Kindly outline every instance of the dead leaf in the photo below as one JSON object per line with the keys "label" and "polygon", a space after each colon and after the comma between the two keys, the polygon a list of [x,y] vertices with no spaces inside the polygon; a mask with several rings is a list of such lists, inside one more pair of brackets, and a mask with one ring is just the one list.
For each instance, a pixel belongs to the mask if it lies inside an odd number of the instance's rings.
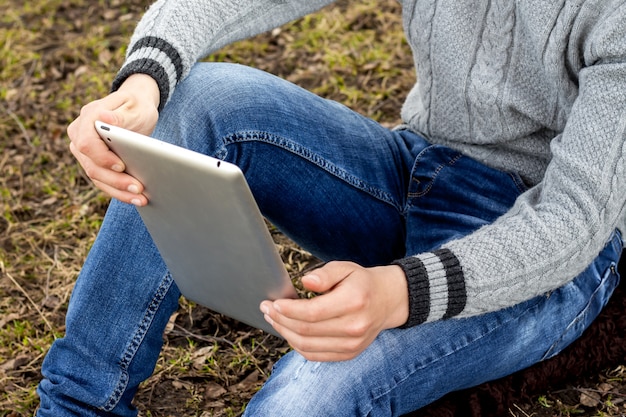
{"label": "dead leaf", "polygon": [[606,382],[598,385],[598,389],[602,394],[606,394],[612,391],[616,388],[613,384],[607,383]]}
{"label": "dead leaf", "polygon": [[114,20],[116,17],[118,12],[116,11],[118,10],[107,10],[102,15],[105,20]]}
{"label": "dead leaf", "polygon": [[181,380],[173,380],[171,383],[174,388],[177,389],[190,389],[192,386],[192,384],[180,381]]}
{"label": "dead leaf", "polygon": [[208,358],[212,356],[215,350],[213,346],[206,346],[199,349],[193,353],[191,358],[192,360],[193,368],[198,370],[202,369],[205,365]]}
{"label": "dead leaf", "polygon": [[49,206],[54,204],[58,201],[57,197],[52,196],[42,201],[41,204],[43,206]]}
{"label": "dead leaf", "polygon": [[13,371],[18,369],[24,365],[30,362],[30,357],[26,355],[20,355],[15,358],[11,359],[0,365],[0,369],[4,371]]}
{"label": "dead leaf", "polygon": [[225,394],[228,392],[225,388],[218,384],[213,382],[211,382],[206,386],[205,391],[205,397],[208,399],[216,399]]}
{"label": "dead leaf", "polygon": [[579,400],[581,404],[587,407],[593,408],[598,406],[600,404],[601,400],[601,395],[598,393],[591,391],[587,390],[583,390],[585,391],[582,391],[580,396],[580,400]]}
{"label": "dead leaf", "polygon": [[229,388],[229,391],[234,392],[244,391],[248,391],[258,383],[259,377],[259,371],[255,370],[243,380],[237,384]]}
{"label": "dead leaf", "polygon": [[178,317],[179,313],[180,312],[175,312],[170,318],[165,328],[165,330],[164,332],[166,335],[170,333],[174,329],[176,318]]}
{"label": "dead leaf", "polygon": [[77,77],[82,75],[88,72],[89,71],[89,67],[86,65],[81,65],[74,71],[74,75]]}
{"label": "dead leaf", "polygon": [[20,314],[14,313],[10,313],[5,317],[1,319],[0,320],[0,328],[2,328],[9,323],[20,318],[21,316]]}

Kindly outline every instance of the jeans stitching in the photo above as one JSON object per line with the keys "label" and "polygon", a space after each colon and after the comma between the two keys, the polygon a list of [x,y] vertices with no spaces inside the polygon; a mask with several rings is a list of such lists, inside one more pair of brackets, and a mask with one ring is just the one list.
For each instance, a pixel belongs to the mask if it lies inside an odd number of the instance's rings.
{"label": "jeans stitching", "polygon": [[[439,175],[443,169],[449,166],[453,166],[457,161],[463,157],[463,154],[457,152],[452,155],[447,162],[443,162],[438,165],[433,174],[430,178],[430,182],[424,190],[417,192],[413,192],[409,191],[407,195],[409,202],[411,206],[410,199],[424,197],[432,188],[436,179]],[[423,154],[427,151],[437,147],[441,148],[441,146],[435,145],[431,145],[423,150],[416,159],[413,169],[411,173],[411,183],[419,185],[419,180],[415,179],[413,175],[416,169]]]}
{"label": "jeans stitching", "polygon": [[[542,361],[550,358],[559,353],[560,351],[555,352],[558,348],[562,346],[562,341],[570,331],[574,327],[587,317],[587,314],[596,298],[598,292],[609,285],[609,280],[612,278],[616,280],[618,279],[616,270],[617,266],[617,261],[613,261],[605,268],[596,288],[589,297],[585,306],[568,325],[563,331],[558,339],[550,346],[541,359]],[[620,244],[621,240],[621,234],[617,229],[613,234],[610,240],[610,244],[615,252],[620,253],[622,249]],[[614,287],[617,286],[617,283],[613,283]],[[603,307],[598,311],[602,311]]]}
{"label": "jeans stitching", "polygon": [[153,298],[146,311],[134,335],[124,351],[120,362],[121,374],[120,379],[111,396],[102,409],[106,411],[111,411],[119,402],[128,384],[129,380],[128,369],[140,346],[160,306],[171,286],[173,281],[171,275],[167,273],[155,293]]}
{"label": "jeans stitching", "polygon": [[[589,297],[585,306],[567,326],[563,331],[560,336],[548,349],[541,359],[541,361],[551,358],[560,352],[564,347],[562,343],[565,338],[573,328],[577,326],[581,321],[586,320],[589,311],[599,291],[606,287],[610,278],[616,276],[615,272],[616,262],[612,262],[606,269],[600,282],[594,291]],[[562,349],[558,349],[560,346]]]}
{"label": "jeans stitching", "polygon": [[623,244],[622,233],[617,228],[614,232],[615,236],[611,239],[612,245],[613,243],[613,248],[616,252],[621,253],[623,250],[624,242]]}
{"label": "jeans stitching", "polygon": [[244,142],[250,142],[257,141],[274,145],[280,148],[288,151],[303,158],[356,188],[369,194],[378,199],[395,207],[396,209],[401,210],[401,205],[395,201],[392,195],[378,188],[371,185],[341,168],[331,163],[325,158],[311,150],[295,142],[283,137],[260,131],[244,131],[231,134],[221,139],[222,143],[226,145]]}
{"label": "jeans stitching", "polygon": [[493,327],[476,337],[468,340],[462,345],[452,350],[447,355],[440,355],[426,363],[424,363],[418,366],[409,366],[405,375],[397,379],[395,384],[383,390],[377,394],[372,391],[372,400],[376,401],[395,390],[415,373],[427,368],[440,361],[454,354],[457,354],[471,345],[499,329],[503,326],[509,323],[520,320],[520,318],[528,314],[539,306],[540,297],[537,297],[536,301],[527,307],[524,311],[517,315],[501,322],[497,325]]}
{"label": "jeans stitching", "polygon": [[528,191],[528,187],[524,182],[519,174],[511,172],[508,172],[509,175],[513,181],[517,188],[520,193],[524,193],[524,192]]}

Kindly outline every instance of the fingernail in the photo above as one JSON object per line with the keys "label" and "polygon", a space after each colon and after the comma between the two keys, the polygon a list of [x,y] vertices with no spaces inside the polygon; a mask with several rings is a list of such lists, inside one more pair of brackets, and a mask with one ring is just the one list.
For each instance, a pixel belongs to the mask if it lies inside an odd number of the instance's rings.
{"label": "fingernail", "polygon": [[269,309],[267,305],[263,304],[262,306],[261,304],[261,310],[265,315],[269,315]]}
{"label": "fingernail", "polygon": [[280,307],[277,303],[273,303],[273,307],[277,312],[281,313],[281,309]]}
{"label": "fingernail", "polygon": [[310,281],[313,281],[315,283],[320,283],[320,280],[319,276],[315,275],[306,275],[306,277],[303,277]]}
{"label": "fingernail", "polygon": [[264,318],[269,324],[273,325],[274,323],[272,319],[269,315],[265,314],[264,317]]}
{"label": "fingernail", "polygon": [[139,193],[139,187],[137,185],[133,184],[132,183],[129,187],[128,185],[128,191],[132,193],[137,194]]}
{"label": "fingernail", "polygon": [[131,204],[132,204],[136,206],[141,206],[141,204],[142,204],[140,199],[133,199],[131,200]]}
{"label": "fingernail", "polygon": [[112,170],[113,170],[117,172],[123,172],[124,170],[123,166],[119,165],[120,164],[116,164],[112,166]]}

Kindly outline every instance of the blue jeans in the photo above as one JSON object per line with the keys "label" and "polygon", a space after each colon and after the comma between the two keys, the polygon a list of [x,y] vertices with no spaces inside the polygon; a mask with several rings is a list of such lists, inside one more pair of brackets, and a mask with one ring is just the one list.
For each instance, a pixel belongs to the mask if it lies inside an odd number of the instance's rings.
{"label": "blue jeans", "polygon": [[[386,264],[405,255],[430,250],[447,241],[469,233],[501,216],[527,188],[516,174],[494,170],[443,146],[432,146],[423,137],[406,130],[391,131],[335,102],[327,101],[271,75],[242,66],[222,64],[199,64],[179,87],[163,112],[154,136],[235,163],[243,169],[263,214],[286,234],[321,259],[351,260],[366,265]],[[615,267],[623,246],[617,231],[594,262],[580,275],[562,288],[507,309],[476,317],[435,322],[411,328],[384,331],[356,360],[332,363],[309,362],[293,351],[278,361],[268,381],[247,406],[246,416],[381,416],[400,415],[419,408],[450,392],[501,377],[557,354],[582,333],[606,303],[618,281]],[[136,416],[131,401],[139,383],[150,376],[160,352],[164,327],[178,305],[179,292],[134,207],[113,201],[72,293],[66,320],[66,336],[53,344],[43,364],[43,379],[38,390],[42,402],[37,416]]]}

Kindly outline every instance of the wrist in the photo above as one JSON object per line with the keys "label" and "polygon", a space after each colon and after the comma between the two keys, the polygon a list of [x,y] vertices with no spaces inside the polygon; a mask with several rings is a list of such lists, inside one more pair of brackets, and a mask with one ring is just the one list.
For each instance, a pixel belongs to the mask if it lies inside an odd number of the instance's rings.
{"label": "wrist", "polygon": [[388,266],[379,267],[381,271],[383,290],[386,296],[386,302],[387,310],[385,315],[384,328],[388,329],[402,326],[407,322],[409,315],[409,301],[407,280],[403,269],[397,265],[390,265]]}
{"label": "wrist", "polygon": [[137,97],[141,97],[142,101],[145,100],[156,108],[159,108],[161,100],[161,95],[159,87],[155,79],[146,74],[138,73],[130,75],[120,86],[119,91],[127,92]]}

